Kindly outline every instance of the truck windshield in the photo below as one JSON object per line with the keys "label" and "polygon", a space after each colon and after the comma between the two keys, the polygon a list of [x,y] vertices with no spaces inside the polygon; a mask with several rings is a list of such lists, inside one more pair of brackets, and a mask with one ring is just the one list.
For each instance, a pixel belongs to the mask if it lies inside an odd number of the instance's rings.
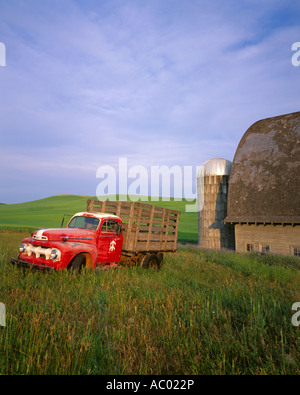
{"label": "truck windshield", "polygon": [[95,218],[80,216],[75,216],[77,217],[73,217],[68,225],[68,228],[78,228],[83,229],[96,230],[99,224],[99,219]]}

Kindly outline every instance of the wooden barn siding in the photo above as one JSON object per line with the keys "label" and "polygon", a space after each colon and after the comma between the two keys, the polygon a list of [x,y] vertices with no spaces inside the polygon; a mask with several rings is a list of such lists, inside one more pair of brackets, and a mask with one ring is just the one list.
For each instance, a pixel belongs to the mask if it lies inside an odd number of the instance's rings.
{"label": "wooden barn siding", "polygon": [[300,225],[275,225],[267,224],[265,225],[261,224],[257,225],[253,224],[235,224],[235,235],[236,251],[241,252],[247,252],[247,244],[254,244],[254,251],[260,251],[260,246],[265,245],[270,245],[270,252],[287,255],[294,255],[292,248],[296,247],[300,248]]}

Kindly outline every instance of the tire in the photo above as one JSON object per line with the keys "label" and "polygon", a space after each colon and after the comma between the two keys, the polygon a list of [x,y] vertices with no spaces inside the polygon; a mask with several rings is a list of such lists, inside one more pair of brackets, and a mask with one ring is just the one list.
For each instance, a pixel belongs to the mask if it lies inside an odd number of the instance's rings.
{"label": "tire", "polygon": [[85,267],[86,263],[86,257],[83,255],[77,255],[72,262],[71,268],[72,272],[79,273],[80,273],[83,268]]}
{"label": "tire", "polygon": [[161,265],[161,261],[159,258],[158,254],[147,254],[141,261],[140,266],[144,268],[150,268],[159,269]]}
{"label": "tire", "polygon": [[158,256],[160,268],[161,268],[161,267],[163,264],[164,254],[162,253],[158,253],[157,256]]}

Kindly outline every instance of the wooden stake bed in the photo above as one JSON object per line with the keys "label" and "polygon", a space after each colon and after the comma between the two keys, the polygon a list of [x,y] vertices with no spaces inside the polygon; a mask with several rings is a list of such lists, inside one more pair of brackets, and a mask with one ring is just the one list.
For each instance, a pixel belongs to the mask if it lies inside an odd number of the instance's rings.
{"label": "wooden stake bed", "polygon": [[178,228],[180,215],[180,211],[172,210],[143,203],[139,202],[105,201],[100,201],[89,199],[87,202],[87,212],[114,214],[121,218],[123,223],[123,244],[122,253],[131,255],[137,252],[160,252],[175,251],[177,247]]}

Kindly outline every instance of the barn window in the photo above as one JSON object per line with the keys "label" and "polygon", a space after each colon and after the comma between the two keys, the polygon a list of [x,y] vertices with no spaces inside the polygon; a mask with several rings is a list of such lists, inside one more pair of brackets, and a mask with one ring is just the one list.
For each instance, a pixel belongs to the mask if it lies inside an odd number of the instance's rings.
{"label": "barn window", "polygon": [[300,258],[300,247],[295,247],[294,250],[294,256],[299,256]]}
{"label": "barn window", "polygon": [[253,252],[254,251],[254,247],[253,244],[246,244],[246,248],[247,252]]}
{"label": "barn window", "polygon": [[262,245],[261,247],[261,251],[262,253],[266,253],[270,252],[270,245]]}

